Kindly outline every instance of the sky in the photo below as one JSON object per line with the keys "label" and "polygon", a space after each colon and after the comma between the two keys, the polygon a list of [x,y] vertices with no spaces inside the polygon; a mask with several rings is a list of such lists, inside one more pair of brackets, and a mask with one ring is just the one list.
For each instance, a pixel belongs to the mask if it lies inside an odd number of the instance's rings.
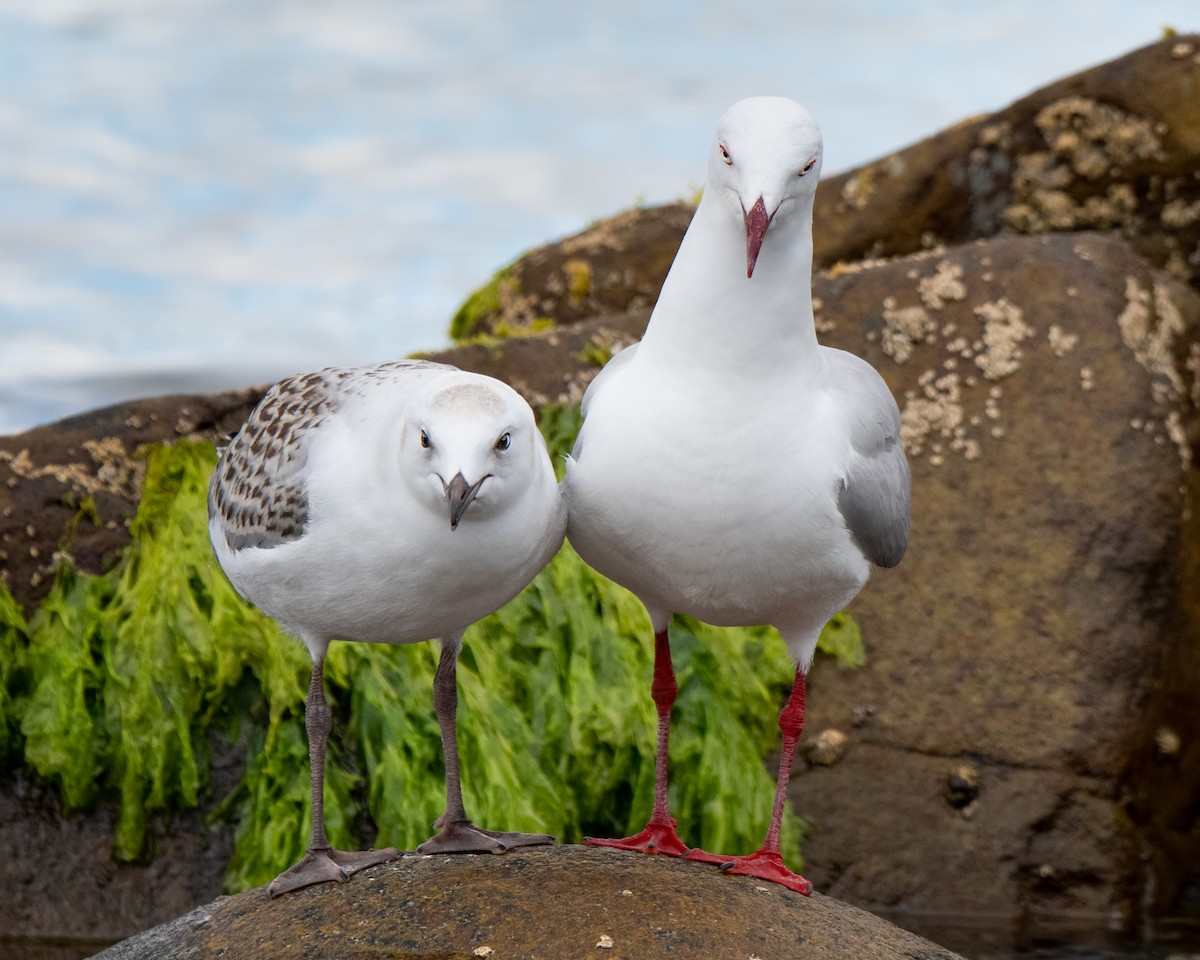
{"label": "sky", "polygon": [[970,116],[997,110],[1043,85],[1155,41],[1167,25],[1185,33],[1200,30],[1200,5],[1193,0],[1005,0],[849,0],[821,5],[805,2],[634,2],[343,0],[336,4],[300,0],[0,0],[0,435],[134,396],[235,388],[330,364],[366,363],[444,346],[449,318],[469,292],[522,252],[637,204],[689,197],[702,185],[706,151],[717,117],[740,96],[786,95],[806,105],[824,128],[826,176],[878,158]]}

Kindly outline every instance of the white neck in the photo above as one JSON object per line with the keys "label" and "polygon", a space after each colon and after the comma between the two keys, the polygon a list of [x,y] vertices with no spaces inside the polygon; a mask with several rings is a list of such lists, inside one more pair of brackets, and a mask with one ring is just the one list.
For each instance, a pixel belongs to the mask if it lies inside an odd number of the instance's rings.
{"label": "white neck", "polygon": [[723,199],[705,193],[663,286],[640,350],[644,353],[669,353],[674,363],[735,369],[751,375],[785,365],[795,376],[816,372],[822,365],[815,334],[811,295],[812,253],[812,196],[803,208],[790,205],[779,211],[768,230],[752,277],[746,277],[746,240],[741,218],[722,206]]}

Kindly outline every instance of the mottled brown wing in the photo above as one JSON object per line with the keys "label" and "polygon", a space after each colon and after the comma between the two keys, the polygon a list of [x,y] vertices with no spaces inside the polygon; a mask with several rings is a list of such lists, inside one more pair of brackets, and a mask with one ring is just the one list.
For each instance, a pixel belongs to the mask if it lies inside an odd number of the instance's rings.
{"label": "mottled brown wing", "polygon": [[377,390],[408,390],[421,378],[412,376],[416,371],[455,370],[453,366],[420,360],[396,360],[359,368],[329,368],[288,378],[274,384],[221,455],[209,485],[209,517],[218,519],[228,546],[234,551],[250,547],[268,548],[296,540],[303,536],[309,516],[305,469],[312,439],[320,428],[349,398],[366,396]]}
{"label": "mottled brown wing", "polygon": [[355,370],[330,368],[316,372],[297,375],[280,381],[271,388],[220,457],[209,485],[209,517],[220,519],[226,541],[233,551],[249,547],[268,548],[301,538],[308,519],[308,499],[303,477],[311,437],[326,419],[335,413],[345,397],[345,383],[356,374]]}

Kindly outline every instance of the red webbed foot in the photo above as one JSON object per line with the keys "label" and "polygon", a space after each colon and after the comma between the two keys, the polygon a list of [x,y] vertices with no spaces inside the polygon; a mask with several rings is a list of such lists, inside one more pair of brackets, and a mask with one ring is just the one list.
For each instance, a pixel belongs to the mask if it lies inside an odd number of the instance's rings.
{"label": "red webbed foot", "polygon": [[754,854],[730,858],[721,865],[721,870],[732,875],[750,876],[767,881],[779,884],[806,896],[811,894],[812,884],[802,876],[791,871],[785,866],[779,853],[760,850]]}
{"label": "red webbed foot", "polygon": [[585,838],[585,845],[627,850],[644,853],[681,857],[688,853],[690,849],[680,840],[676,831],[676,822],[673,818],[667,817],[660,820],[652,819],[642,831],[635,835],[622,839]]}

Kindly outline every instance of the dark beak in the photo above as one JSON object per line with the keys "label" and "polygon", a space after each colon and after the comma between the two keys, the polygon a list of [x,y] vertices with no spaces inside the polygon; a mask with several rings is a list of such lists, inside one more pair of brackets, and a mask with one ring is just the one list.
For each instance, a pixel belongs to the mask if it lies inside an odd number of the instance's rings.
{"label": "dark beak", "polygon": [[752,277],[756,261],[762,245],[764,237],[772,218],[767,212],[763,198],[760,196],[749,212],[744,212],[747,243],[747,278]]}
{"label": "dark beak", "polygon": [[491,475],[486,475],[473,484],[469,484],[460,471],[445,487],[449,510],[450,526],[452,531],[456,529],[464,513],[476,497],[483,483]]}

